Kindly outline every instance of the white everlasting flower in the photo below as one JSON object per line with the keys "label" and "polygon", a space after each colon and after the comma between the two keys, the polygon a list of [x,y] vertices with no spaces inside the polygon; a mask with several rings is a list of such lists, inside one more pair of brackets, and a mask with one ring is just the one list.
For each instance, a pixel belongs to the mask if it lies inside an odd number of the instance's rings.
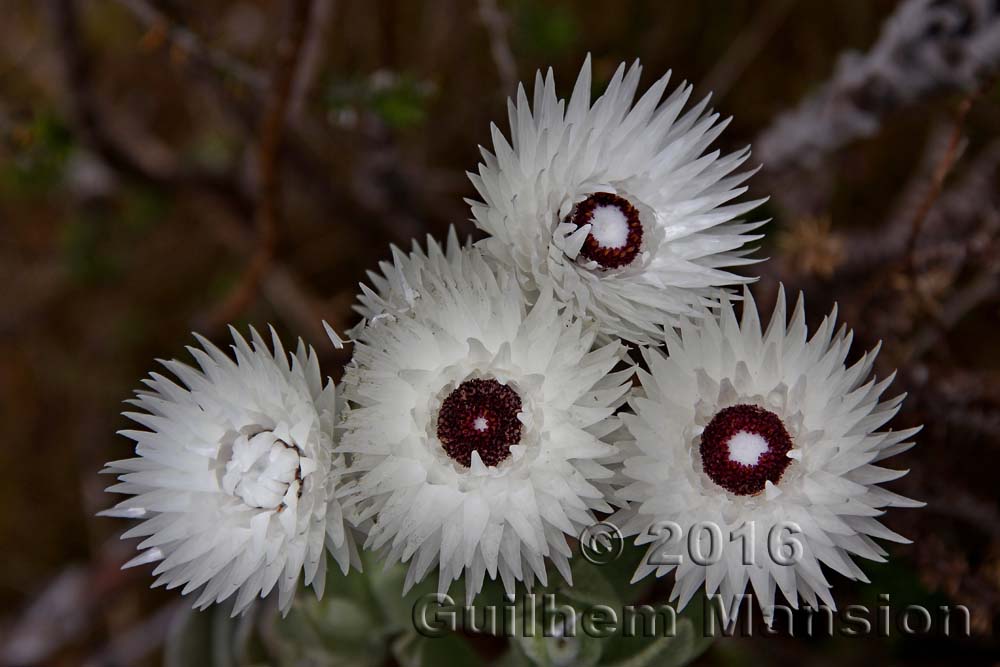
{"label": "white everlasting flower", "polygon": [[591,68],[588,56],[568,103],[556,97],[553,73],[536,77],[532,104],[519,86],[516,103],[509,102],[511,142],[493,125],[494,154],[483,149],[484,163],[470,177],[484,202],[470,202],[476,225],[492,236],[480,243],[497,259],[514,272],[527,291],[548,286],[579,315],[595,318],[605,333],[638,342],[652,342],[665,323],[674,324],[680,316],[695,316],[717,302],[717,287],[746,281],[724,269],[750,263],[744,244],[761,236],[748,234],[763,223],[743,223],[736,220],[763,200],[727,204],[747,190],[742,184],[753,172],[733,173],[750,156],[749,148],[721,157],[719,151],[706,152],[728,123],[706,109],[708,98],[683,112],[693,87],[684,83],[660,103],[670,75],[662,77],[633,105],[641,73],[638,61],[627,71],[622,63],[601,97],[591,104]]}
{"label": "white everlasting flower", "polygon": [[635,442],[621,444],[627,453],[623,475],[632,481],[620,493],[630,503],[631,519],[622,518],[625,534],[641,533],[636,543],[650,545],[634,579],[676,571],[672,597],[683,607],[702,585],[709,595],[718,591],[727,610],[737,607],[749,581],[766,619],[773,611],[776,587],[794,607],[800,597],[815,609],[818,598],[833,609],[834,603],[822,565],[849,578],[868,581],[852,557],[883,561],[886,553],[872,538],[908,542],[876,520],[889,507],[915,507],[923,505],[878,486],[906,474],[877,465],[880,461],[911,448],[909,440],[919,429],[878,431],[899,410],[903,397],[879,399],[893,377],[878,382],[870,375],[877,348],[850,366],[844,366],[853,335],[842,327],[835,333],[836,309],[808,340],[801,296],[787,326],[784,293],[780,291],[772,321],[762,334],[754,301],[745,287],[741,322],[725,298],[718,318],[681,322],[680,335],[666,331],[667,356],[654,349],[643,350],[649,371],[639,371],[640,387],[630,401],[634,414],[622,418]]}
{"label": "white everlasting flower", "polygon": [[367,275],[371,286],[360,284],[361,292],[358,296],[358,304],[353,307],[364,319],[351,333],[355,334],[363,327],[370,324],[377,325],[383,321],[394,319],[398,314],[410,312],[417,306],[423,288],[421,276],[425,270],[441,276],[449,271],[448,264],[464,262],[463,249],[469,247],[470,243],[460,244],[455,227],[450,227],[444,248],[429,234],[426,240],[427,250],[422,249],[415,238],[412,243],[412,251],[407,254],[394,245],[390,247],[393,261],[383,261],[379,263],[380,272],[368,271]]}
{"label": "white everlasting flower", "polygon": [[122,537],[146,537],[137,547],[144,552],[125,567],[157,562],[154,585],[183,586],[182,595],[202,588],[194,606],[203,608],[236,595],[233,615],[245,609],[256,596],[265,596],[278,584],[280,609],[288,611],[300,576],[322,596],[326,569],[325,546],[346,573],[351,563],[360,564],[351,534],[345,524],[339,496],[346,491],[337,485],[345,467],[344,457],[333,453],[332,436],[339,406],[334,385],[321,377],[316,355],[300,341],[296,354],[287,354],[272,329],[273,354],[255,330],[250,345],[233,329],[235,360],[200,336],[202,348],[188,348],[200,370],[175,360],[163,362],[181,383],[153,372],[131,403],[140,410],[125,415],[146,429],[122,431],[136,443],[136,457],[109,463],[105,472],[117,474],[120,482],[108,491],[132,495],[102,515],[142,520]]}
{"label": "white everlasting flower", "polygon": [[592,510],[611,511],[604,494],[612,473],[603,463],[617,450],[602,440],[619,425],[612,413],[624,400],[631,370],[611,372],[624,356],[619,342],[593,349],[597,331],[565,313],[546,290],[529,311],[518,286],[504,271],[496,274],[475,248],[435,270],[422,271],[420,307],[360,332],[343,384],[348,406],[339,450],[352,455],[351,472],[358,472],[358,521],[370,529],[365,547],[381,551],[389,563],[409,561],[406,590],[437,565],[441,592],[463,575],[469,600],[481,590],[485,575],[501,577],[507,591],[513,593],[517,581],[546,581],[545,559],[551,560],[568,581],[571,551],[566,540],[594,521]]}

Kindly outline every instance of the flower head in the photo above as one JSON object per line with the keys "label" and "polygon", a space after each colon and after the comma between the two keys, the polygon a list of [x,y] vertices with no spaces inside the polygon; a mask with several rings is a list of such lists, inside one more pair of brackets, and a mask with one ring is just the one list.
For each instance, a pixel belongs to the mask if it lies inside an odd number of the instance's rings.
{"label": "flower head", "polygon": [[495,273],[477,249],[468,249],[438,267],[422,269],[420,307],[358,332],[354,360],[345,373],[344,386],[348,406],[339,450],[352,455],[352,472],[358,472],[358,520],[369,528],[366,547],[382,551],[389,562],[409,561],[406,589],[437,566],[441,591],[464,574],[469,599],[481,590],[485,575],[500,576],[511,594],[517,581],[546,581],[545,559],[551,560],[568,581],[570,549],[565,538],[593,522],[592,510],[611,511],[604,499],[612,473],[603,463],[616,453],[604,440],[619,424],[613,413],[627,393],[630,370],[611,372],[623,356],[618,342],[594,349],[596,330],[560,309],[547,290],[530,310],[521,292],[506,272]]}
{"label": "flower head", "polygon": [[742,184],[753,172],[733,173],[749,156],[749,148],[726,156],[706,151],[728,123],[706,109],[708,99],[683,112],[693,86],[683,84],[661,102],[670,74],[659,80],[633,105],[641,72],[639,64],[618,69],[603,95],[591,105],[591,71],[588,57],[568,103],[556,97],[553,74],[537,74],[532,105],[522,86],[509,106],[511,142],[493,125],[494,154],[484,150],[478,174],[469,174],[483,201],[471,203],[475,223],[491,237],[481,242],[486,251],[511,270],[526,289],[535,292],[547,286],[579,316],[594,318],[604,333],[639,342],[653,342],[664,324],[675,324],[680,316],[696,316],[718,301],[718,287],[746,281],[724,269],[750,263],[743,245],[760,237],[749,233],[761,224],[736,221],[762,201],[729,203],[747,190]]}
{"label": "flower head", "polygon": [[181,383],[154,372],[132,402],[140,411],[125,414],[146,429],[122,431],[136,443],[137,457],[109,463],[105,471],[119,476],[119,482],[108,490],[132,496],[101,515],[142,520],[122,537],[146,537],[137,547],[144,552],[125,567],[159,561],[154,585],[183,586],[182,594],[202,589],[194,604],[202,608],[236,595],[234,614],[244,610],[255,597],[267,595],[277,583],[281,610],[288,611],[300,574],[321,596],[325,578],[324,544],[344,571],[359,561],[350,530],[345,525],[340,499],[346,488],[339,484],[345,457],[333,453],[332,434],[339,406],[333,383],[322,379],[315,353],[300,341],[296,353],[287,354],[272,329],[273,354],[255,330],[249,343],[233,329],[235,360],[200,336],[201,348],[189,347],[199,369],[174,360],[163,362]]}
{"label": "flower head", "polygon": [[844,364],[853,336],[842,327],[835,332],[835,310],[808,340],[801,297],[787,326],[784,293],[779,291],[776,310],[764,334],[750,292],[744,289],[742,320],[738,322],[730,302],[724,298],[720,316],[681,322],[680,335],[668,330],[665,337],[669,357],[654,349],[643,350],[649,371],[639,371],[640,386],[630,402],[635,414],[622,417],[633,440],[621,444],[626,450],[623,474],[631,482],[621,490],[621,497],[633,504],[619,517],[627,534],[640,534],[635,543],[650,546],[634,578],[676,572],[673,594],[683,606],[702,585],[709,595],[719,591],[728,610],[750,584],[766,617],[770,617],[776,586],[794,607],[800,596],[815,608],[818,598],[833,608],[830,586],[820,564],[850,578],[868,581],[853,559],[854,555],[882,562],[886,553],[872,538],[907,542],[876,519],[888,506],[914,507],[922,505],[878,486],[906,474],[876,464],[913,446],[909,440],[919,429],[877,431],[898,412],[903,397],[880,399],[892,378],[877,381],[870,376],[877,349],[866,354],[850,367]]}

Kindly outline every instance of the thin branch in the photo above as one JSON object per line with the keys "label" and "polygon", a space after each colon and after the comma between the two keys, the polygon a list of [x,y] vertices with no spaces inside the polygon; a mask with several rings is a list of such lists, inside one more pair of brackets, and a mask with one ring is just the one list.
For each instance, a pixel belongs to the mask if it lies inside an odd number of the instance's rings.
{"label": "thin branch", "polygon": [[[346,328],[346,323],[338,319],[340,315],[299,276],[294,267],[278,258],[274,258],[266,275],[262,277],[261,295],[274,311],[276,316],[310,344],[316,345],[324,342],[328,339],[321,322],[328,321],[339,330]],[[209,227],[219,243],[235,255],[246,256],[253,253],[256,241],[254,231],[245,224],[245,220],[235,217],[232,211],[222,206],[216,206],[205,216],[214,223]],[[216,311],[211,310],[193,318],[192,326],[195,330],[207,332]]]}
{"label": "thin branch", "polygon": [[756,13],[752,23],[735,39],[704,80],[705,89],[711,91],[716,102],[726,94],[771,38],[788,15],[794,4],[794,0],[772,0]]}
{"label": "thin branch", "polygon": [[70,564],[43,584],[35,596],[16,616],[16,622],[6,630],[0,644],[0,665],[29,665],[54,664],[53,659],[68,646],[94,633],[96,625],[104,620],[103,612],[118,599],[141,574],[141,569],[121,570],[122,564],[131,557],[129,546],[118,539],[105,540],[88,564]]}
{"label": "thin branch", "polygon": [[928,214],[941,194],[944,183],[961,152],[963,126],[976,100],[984,94],[989,87],[989,82],[964,97],[958,107],[950,136],[946,148],[934,170],[930,185],[911,222],[906,248],[906,262],[907,270],[911,275],[915,269],[915,258],[918,241]]}
{"label": "thin branch", "polygon": [[107,645],[84,661],[83,667],[107,667],[111,665],[131,665],[138,664],[158,650],[166,641],[174,621],[188,604],[186,600],[177,600],[161,607],[149,616],[134,623],[122,631],[115,634]]}
{"label": "thin branch", "polygon": [[258,194],[256,202],[255,217],[258,234],[256,249],[238,285],[216,311],[210,322],[210,326],[220,326],[236,318],[254,299],[262,278],[270,268],[277,242],[280,213],[281,188],[279,155],[288,114],[290,98],[310,14],[311,0],[296,0],[290,3],[284,32],[278,44],[269,93],[260,127],[257,152]]}
{"label": "thin branch", "polygon": [[[987,231],[1000,223],[1000,216],[996,215],[998,199],[995,181],[1000,162],[1000,141],[995,141],[979,150],[958,180],[944,189],[927,213],[916,242],[915,263],[920,265],[955,246],[963,248],[983,230]],[[907,198],[908,202],[898,207],[885,225],[875,231],[865,230],[845,233],[845,262],[838,267],[837,275],[840,280],[868,275],[881,267],[899,267],[906,261],[907,246],[914,214],[925,195]],[[924,184],[929,179],[947,146],[947,137],[934,142],[934,158],[927,160],[935,165],[922,170]]]}
{"label": "thin branch", "polygon": [[[352,183],[351,187],[329,178],[329,165],[320,157],[330,154],[338,148],[330,144],[326,126],[303,113],[296,114],[296,104],[301,107],[321,64],[323,27],[329,24],[334,8],[334,0],[316,0],[311,14],[289,105],[288,118],[282,149],[287,155],[288,167],[295,175],[296,182],[306,187],[315,196],[322,199],[327,210],[343,210],[345,201],[351,199],[363,209],[363,214],[391,240],[400,243],[418,234],[423,227],[415,221],[409,208],[391,197],[386,199],[379,193],[374,202],[367,192],[381,193],[381,184],[376,182]],[[239,124],[249,132],[256,132],[259,98],[267,94],[267,77],[256,69],[211,46],[193,30],[171,20],[145,0],[116,0],[128,9],[152,35],[161,35],[166,44],[176,43],[189,58],[189,64],[202,66],[188,68],[206,82]],[[252,97],[233,94],[227,84],[231,80],[242,81],[254,93]],[[359,167],[355,172],[355,181],[374,181],[378,175]],[[239,212],[248,220],[253,212],[253,202],[245,198]],[[398,155],[392,155],[393,168],[397,169]]]}
{"label": "thin branch", "polygon": [[301,115],[307,99],[311,91],[320,68],[327,31],[333,14],[334,6],[334,0],[315,0],[309,22],[308,28],[302,49],[301,63],[294,81],[288,114],[290,119],[298,119]]}
{"label": "thin branch", "polygon": [[880,36],[866,53],[848,52],[842,54],[830,79],[793,109],[780,114],[754,142],[758,154],[770,172],[803,166],[812,167],[819,165],[825,155],[857,139],[875,135],[887,115],[939,93],[974,90],[1000,67],[1000,14],[992,0],[905,0],[883,24]]}
{"label": "thin branch", "polygon": [[911,363],[925,354],[941,339],[943,335],[977,307],[997,297],[1000,292],[1000,267],[993,264],[985,267],[981,274],[969,284],[954,292],[950,300],[943,305],[936,317],[928,320],[924,327],[917,331],[913,337],[908,361]]}
{"label": "thin branch", "polygon": [[517,84],[517,71],[516,62],[507,35],[509,19],[498,6],[496,0],[478,0],[478,11],[480,19],[488,34],[491,54],[501,80],[504,90],[511,94]]}
{"label": "thin branch", "polygon": [[927,510],[964,521],[984,532],[1000,538],[1000,516],[993,503],[984,502],[967,493],[950,489],[947,492],[935,497],[927,497]]}
{"label": "thin branch", "polygon": [[262,72],[221,50],[209,46],[195,33],[172,20],[150,2],[146,0],[115,0],[134,15],[140,22],[149,27],[151,37],[169,50],[180,53],[189,58],[196,60],[225,77],[234,79],[256,92],[262,93],[266,90],[268,83],[267,76]]}
{"label": "thin branch", "polygon": [[153,164],[130,149],[126,143],[119,140],[112,134],[100,111],[101,106],[94,92],[91,57],[83,45],[78,10],[75,0],[48,0],[49,14],[59,51],[69,101],[72,120],[84,142],[113,170],[137,181],[156,186],[202,190],[225,198],[242,210],[247,210],[247,199],[237,180],[228,174],[196,169],[181,169],[172,165]]}

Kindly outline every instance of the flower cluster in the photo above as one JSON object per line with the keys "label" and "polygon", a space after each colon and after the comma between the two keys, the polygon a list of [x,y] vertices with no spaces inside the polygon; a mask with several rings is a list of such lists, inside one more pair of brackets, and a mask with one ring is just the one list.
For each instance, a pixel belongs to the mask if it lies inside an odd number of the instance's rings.
{"label": "flower cluster", "polygon": [[252,330],[250,343],[234,330],[231,356],[204,339],[190,351],[198,367],[165,361],[175,380],[154,372],[126,415],[144,428],[122,432],[136,442],[136,457],[108,464],[120,482],[108,490],[129,496],[104,514],[142,521],[124,535],[144,537],[132,565],[156,563],[156,583],[198,592],[197,607],[235,597],[234,615],[277,586],[280,608],[287,611],[301,577],[321,595],[328,551],[343,571],[360,566],[358,547],[407,565],[406,590],[435,570],[441,593],[460,580],[471,602],[488,578],[500,579],[507,593],[548,581],[551,565],[571,586],[573,541],[587,527],[608,516],[646,552],[634,578],[674,573],[674,597],[684,606],[701,588],[733,602],[751,586],[766,616],[778,590],[791,603],[833,603],[826,571],[864,580],[854,556],[881,561],[887,553],[874,540],[906,541],[876,519],[887,507],[920,505],[879,486],[906,473],[881,467],[880,461],[912,446],[912,430],[879,430],[899,409],[903,397],[881,398],[890,381],[871,377],[876,349],[847,365],[852,336],[829,315],[810,338],[801,297],[788,318],[783,291],[768,326],[762,326],[745,277],[729,271],[748,264],[761,222],[742,220],[761,200],[742,201],[749,149],[725,155],[711,147],[725,126],[704,100],[689,107],[690,84],[668,91],[666,76],[635,100],[642,68],[620,66],[601,96],[592,102],[590,61],[586,62],[568,101],[557,97],[553,74],[536,77],[532,103],[522,87],[510,105],[510,139],[492,127],[494,148],[471,177],[483,200],[469,203],[484,240],[462,244],[453,229],[443,246],[431,238],[408,253],[395,248],[358,297],[361,322],[349,332],[354,350],[339,386],[322,377],[315,352],[301,343],[289,354],[273,332],[270,345]]}

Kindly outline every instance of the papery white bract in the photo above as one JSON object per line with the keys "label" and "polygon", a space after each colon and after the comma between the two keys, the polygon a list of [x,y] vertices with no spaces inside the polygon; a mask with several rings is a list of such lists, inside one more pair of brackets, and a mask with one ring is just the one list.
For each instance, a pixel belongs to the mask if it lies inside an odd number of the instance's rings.
{"label": "papery white bract", "polygon": [[352,308],[365,319],[350,333],[355,333],[365,326],[394,318],[398,314],[411,312],[417,305],[423,288],[421,276],[425,270],[437,275],[447,275],[449,263],[461,263],[464,257],[463,248],[469,247],[471,241],[463,245],[459,242],[456,230],[452,225],[449,229],[444,247],[428,234],[426,241],[426,252],[414,238],[409,255],[393,245],[389,247],[393,260],[379,262],[379,272],[369,270],[367,274],[371,287],[362,283],[358,301]]}
{"label": "papery white bract", "polygon": [[484,150],[478,174],[469,174],[483,201],[470,201],[476,225],[491,236],[480,243],[489,253],[515,273],[525,290],[536,291],[548,287],[579,316],[593,317],[606,334],[644,343],[655,341],[663,324],[674,324],[680,316],[696,316],[718,300],[718,287],[747,281],[724,269],[750,263],[744,244],[761,237],[750,233],[763,223],[744,223],[736,220],[763,200],[727,204],[747,190],[742,184],[753,172],[732,173],[749,158],[749,148],[720,158],[720,151],[705,152],[729,122],[706,110],[708,98],[683,113],[693,86],[682,84],[660,104],[670,74],[657,81],[633,106],[641,72],[638,62],[626,72],[624,64],[615,73],[604,94],[591,105],[591,68],[588,56],[568,103],[556,97],[553,73],[536,76],[533,104],[519,86],[516,103],[509,102],[511,142],[492,125],[494,153]]}
{"label": "papery white bract", "polygon": [[635,414],[622,417],[633,440],[621,444],[628,452],[623,473],[631,481],[620,493],[631,505],[617,517],[626,534],[639,534],[635,544],[650,544],[634,579],[676,571],[672,596],[682,608],[701,586],[710,594],[719,592],[727,610],[737,607],[749,581],[766,619],[772,614],[776,587],[794,607],[800,597],[815,609],[818,598],[832,609],[835,605],[821,564],[851,579],[868,580],[851,557],[883,561],[886,553],[872,538],[908,542],[875,519],[889,507],[917,507],[922,505],[878,486],[906,474],[876,464],[911,447],[917,429],[878,431],[899,410],[903,397],[879,399],[893,378],[877,381],[870,376],[877,348],[847,368],[844,363],[853,337],[842,327],[835,333],[835,309],[808,341],[802,298],[786,326],[785,297],[781,290],[770,324],[762,335],[755,302],[744,288],[742,320],[738,322],[730,302],[724,299],[719,317],[681,323],[680,334],[666,331],[667,356],[654,349],[643,350],[648,371],[639,371],[640,386],[629,401]]}
{"label": "papery white bract", "polygon": [[351,473],[358,473],[358,520],[369,529],[366,548],[381,551],[389,563],[409,561],[406,590],[438,565],[441,591],[463,575],[469,600],[481,590],[485,576],[500,576],[507,591],[513,593],[517,581],[546,581],[545,559],[551,560],[568,581],[571,551],[566,539],[594,521],[592,510],[611,511],[604,497],[612,472],[603,463],[616,453],[604,440],[619,424],[613,412],[624,400],[632,370],[612,371],[624,356],[618,342],[594,349],[596,329],[567,314],[546,290],[529,310],[515,281],[505,272],[495,273],[477,249],[469,249],[447,263],[422,269],[419,308],[358,332],[353,363],[347,368],[343,385],[348,404],[339,451],[351,454]]}
{"label": "papery white bract", "polygon": [[333,383],[322,379],[315,352],[300,341],[296,352],[288,355],[272,329],[273,353],[255,330],[250,344],[233,329],[235,360],[200,336],[202,348],[188,347],[200,370],[175,360],[162,362],[181,383],[153,372],[131,402],[139,411],[125,414],[146,429],[121,432],[136,442],[136,458],[110,462],[104,472],[118,475],[120,482],[107,490],[132,495],[101,515],[142,520],[122,537],[146,537],[137,547],[144,552],[125,567],[157,562],[154,585],[183,586],[183,595],[202,588],[194,606],[203,608],[236,594],[233,615],[243,611],[255,597],[267,595],[277,583],[280,609],[288,611],[300,576],[322,596],[326,570],[325,545],[345,573],[351,564],[361,566],[352,535],[345,522],[340,497],[348,488],[339,484],[345,467],[344,457],[333,453],[333,436],[339,403]]}

